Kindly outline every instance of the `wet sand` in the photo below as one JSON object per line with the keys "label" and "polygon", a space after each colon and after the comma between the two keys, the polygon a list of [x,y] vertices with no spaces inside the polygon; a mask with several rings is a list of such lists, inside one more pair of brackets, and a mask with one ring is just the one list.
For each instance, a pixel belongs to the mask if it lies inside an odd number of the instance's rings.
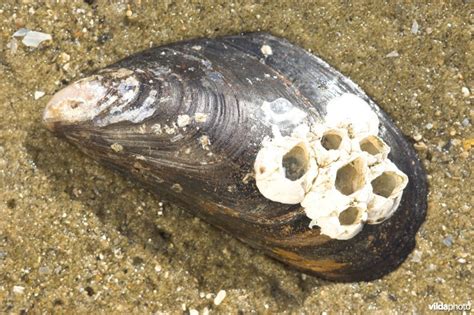
{"label": "wet sand", "polygon": [[[472,162],[474,66],[472,34],[473,24],[469,1],[451,1],[447,4],[413,5],[373,4],[369,1],[350,2],[300,1],[237,2],[215,1],[201,4],[188,1],[132,2],[112,1],[69,1],[65,4],[39,4],[35,1],[4,0],[0,5],[0,223],[0,312],[5,313],[97,313],[181,313],[194,311],[216,313],[269,313],[282,312],[304,314],[388,311],[426,313],[433,302],[462,304],[472,300],[473,197]],[[249,31],[266,31],[286,38],[318,55],[359,84],[394,120],[416,147],[428,173],[430,187],[428,216],[417,237],[417,247],[400,268],[383,278],[369,283],[334,283],[303,275],[267,257],[190,215],[185,211],[87,158],[72,146],[50,134],[41,124],[42,110],[53,94],[67,84],[128,55],[147,48],[189,38],[218,36]],[[25,46],[19,37],[12,43],[12,34],[22,27],[51,34],[53,39],[35,48]],[[220,305],[215,305],[214,298],[221,289],[227,293]]]}

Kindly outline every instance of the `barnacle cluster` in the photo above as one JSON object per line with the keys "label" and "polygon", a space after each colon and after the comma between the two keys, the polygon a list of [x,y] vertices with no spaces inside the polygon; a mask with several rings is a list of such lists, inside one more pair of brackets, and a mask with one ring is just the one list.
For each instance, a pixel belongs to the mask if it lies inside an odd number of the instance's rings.
{"label": "barnacle cluster", "polygon": [[258,189],[269,200],[287,204],[301,204],[311,221],[310,226],[320,226],[321,233],[335,239],[346,240],[351,238],[361,231],[364,224],[378,224],[389,218],[397,209],[404,189],[408,182],[408,177],[392,162],[387,158],[390,148],[378,135],[379,121],[377,116],[365,101],[353,94],[344,94],[333,99],[327,106],[327,113],[323,123],[310,126],[304,125],[297,126],[289,136],[281,136],[278,132],[274,132],[274,137],[265,139],[255,161],[255,176]]}

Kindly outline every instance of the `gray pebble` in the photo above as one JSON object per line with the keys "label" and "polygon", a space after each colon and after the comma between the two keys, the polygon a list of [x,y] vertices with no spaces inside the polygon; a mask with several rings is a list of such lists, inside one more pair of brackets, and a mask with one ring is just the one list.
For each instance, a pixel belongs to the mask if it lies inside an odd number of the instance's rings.
{"label": "gray pebble", "polygon": [[50,270],[48,267],[44,266],[39,268],[39,273],[42,274],[47,274],[51,271]]}
{"label": "gray pebble", "polygon": [[453,239],[451,235],[446,236],[443,240],[443,244],[444,244],[449,247],[451,247],[453,243]]}

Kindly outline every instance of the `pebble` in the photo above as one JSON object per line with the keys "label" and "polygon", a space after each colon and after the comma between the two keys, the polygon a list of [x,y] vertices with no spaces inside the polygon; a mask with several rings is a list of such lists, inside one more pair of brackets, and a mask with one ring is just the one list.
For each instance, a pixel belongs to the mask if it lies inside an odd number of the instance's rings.
{"label": "pebble", "polygon": [[453,243],[453,239],[451,235],[446,236],[443,240],[443,244],[449,247],[451,247]]}
{"label": "pebble", "polygon": [[70,55],[64,52],[63,52],[59,55],[59,59],[61,60],[61,63],[66,63],[70,61],[71,59]]}
{"label": "pebble", "polygon": [[199,315],[199,311],[195,309],[189,309],[189,315]]}
{"label": "pebble", "polygon": [[462,258],[459,258],[458,261],[460,264],[465,264],[466,263],[466,259]]}
{"label": "pebble", "polygon": [[462,141],[459,139],[452,139],[451,141],[453,146],[457,146],[461,145]]}
{"label": "pebble", "polygon": [[411,261],[416,263],[420,263],[421,262],[422,252],[418,250],[414,250],[413,253]]}
{"label": "pebble", "polygon": [[470,122],[468,118],[464,118],[461,123],[463,126],[464,127],[468,127],[470,124]]}
{"label": "pebble", "polygon": [[414,147],[417,151],[421,151],[422,152],[427,150],[428,149],[427,145],[423,142],[418,142],[414,144]]}
{"label": "pebble", "polygon": [[467,98],[468,97],[470,96],[470,92],[469,88],[465,87],[462,87],[461,92],[462,90],[462,95]]}
{"label": "pebble", "polygon": [[430,271],[434,271],[437,270],[437,266],[434,264],[429,264],[428,267],[429,272]]}
{"label": "pebble", "polygon": [[391,52],[386,55],[387,58],[396,58],[400,56],[398,52],[398,51],[395,50]]}
{"label": "pebble", "polygon": [[419,26],[416,20],[413,20],[413,22],[411,28],[411,33],[416,35],[417,33],[418,35],[419,27]]}
{"label": "pebble", "polygon": [[426,129],[431,130],[433,128],[433,124],[431,123],[427,123],[425,126]]}
{"label": "pebble", "polygon": [[18,46],[18,43],[16,39],[14,38],[9,42],[7,44],[7,48],[11,50],[9,51],[13,54],[15,54],[17,50]]}
{"label": "pebble", "polygon": [[24,287],[20,286],[14,286],[13,288],[13,292],[16,294],[23,294],[25,289]]}
{"label": "pebble", "polygon": [[44,96],[45,94],[45,92],[43,91],[35,91],[34,94],[34,99],[37,100]]}
{"label": "pebble", "polygon": [[214,299],[214,303],[216,306],[220,305],[225,298],[226,296],[226,291],[224,290],[220,290],[217,294],[215,298]]}
{"label": "pebble", "polygon": [[418,142],[419,141],[422,139],[422,135],[417,133],[418,134],[413,135],[413,139]]}
{"label": "pebble", "polygon": [[41,266],[43,267],[40,267],[38,271],[39,271],[40,274],[46,274],[50,273],[50,269],[46,266]]}

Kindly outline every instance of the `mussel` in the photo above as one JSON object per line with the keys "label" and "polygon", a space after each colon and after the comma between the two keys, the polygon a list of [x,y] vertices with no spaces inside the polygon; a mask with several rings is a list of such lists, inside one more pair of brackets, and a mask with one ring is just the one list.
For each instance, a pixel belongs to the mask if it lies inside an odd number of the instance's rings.
{"label": "mussel", "polygon": [[427,203],[426,175],[411,145],[390,119],[357,85],[320,59],[285,40],[265,33],[252,33],[213,39],[196,39],[149,49],[126,58],[68,86],[56,93],[49,102],[43,116],[46,127],[65,138],[94,159],[144,183],[153,191],[179,204],[197,216],[266,254],[302,271],[332,280],[343,281],[373,280],[387,274],[401,264],[414,247],[416,232],[425,218]]}

